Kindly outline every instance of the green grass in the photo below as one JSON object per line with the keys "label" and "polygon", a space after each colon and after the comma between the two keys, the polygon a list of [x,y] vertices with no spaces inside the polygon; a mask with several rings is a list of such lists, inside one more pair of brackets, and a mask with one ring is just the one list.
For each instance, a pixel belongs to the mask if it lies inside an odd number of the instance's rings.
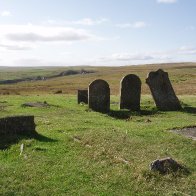
{"label": "green grass", "polygon": [[[174,133],[169,132],[168,129],[196,125],[195,116],[196,96],[179,96],[180,99],[189,110],[185,109],[178,112],[161,112],[157,111],[151,97],[146,95],[142,97],[142,114],[118,110],[118,97],[112,95],[111,106],[112,111],[109,115],[90,111],[86,105],[77,105],[76,96],[66,95],[44,95],[36,96],[33,95],[29,96],[0,96],[0,117],[15,115],[35,115],[35,120],[37,125],[36,130],[41,136],[33,138],[20,137],[19,141],[11,143],[8,149],[0,150],[0,195],[196,195],[196,178],[195,174],[196,170],[196,142]],[[190,174],[179,172],[176,174],[171,174],[163,175],[149,171],[149,165],[154,159],[170,156],[189,169]],[[46,108],[27,108],[21,107],[21,104],[32,101],[46,101],[54,106]],[[20,145],[24,144],[24,153],[20,156]]]}

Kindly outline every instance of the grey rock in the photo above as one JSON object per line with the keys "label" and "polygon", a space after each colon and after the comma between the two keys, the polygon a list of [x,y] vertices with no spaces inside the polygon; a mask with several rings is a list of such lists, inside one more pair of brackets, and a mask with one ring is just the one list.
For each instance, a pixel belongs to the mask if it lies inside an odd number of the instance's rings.
{"label": "grey rock", "polygon": [[174,172],[178,171],[178,170],[183,168],[178,162],[173,159],[169,157],[166,157],[168,158],[154,160],[150,165],[150,170],[156,171],[160,171],[158,172],[162,173]]}

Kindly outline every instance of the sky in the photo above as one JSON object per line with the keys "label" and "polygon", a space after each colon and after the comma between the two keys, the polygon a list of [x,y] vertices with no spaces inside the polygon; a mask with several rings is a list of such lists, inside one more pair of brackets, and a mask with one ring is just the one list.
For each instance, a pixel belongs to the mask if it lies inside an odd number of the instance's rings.
{"label": "sky", "polygon": [[85,65],[108,66],[115,66],[141,64],[176,62],[196,62],[196,0],[27,0],[0,0],[0,66],[64,66]]}

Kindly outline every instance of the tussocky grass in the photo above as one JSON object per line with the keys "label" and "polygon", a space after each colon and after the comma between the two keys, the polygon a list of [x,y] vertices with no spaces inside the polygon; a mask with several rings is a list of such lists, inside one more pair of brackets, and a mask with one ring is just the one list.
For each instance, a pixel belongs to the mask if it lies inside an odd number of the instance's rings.
{"label": "tussocky grass", "polygon": [[[131,112],[124,110],[118,111],[118,96],[111,96],[111,111],[108,115],[90,111],[87,106],[82,104],[78,105],[76,100],[76,96],[70,95],[41,95],[19,96],[10,95],[8,96],[0,96],[0,117],[15,115],[35,115],[36,129],[40,136],[33,138],[22,137],[18,138],[5,149],[0,150],[0,195],[196,195],[196,178],[195,174],[196,170],[196,142],[166,130],[178,127],[179,128],[196,125],[194,109],[196,106],[196,96],[179,96],[184,108],[184,110],[176,112],[162,112],[157,110],[150,96],[146,95],[142,96],[141,109],[142,113]],[[162,175],[149,171],[149,165],[154,159],[170,156],[188,168],[190,173],[179,172],[175,174]],[[38,108],[20,107],[24,102],[46,101],[53,106],[44,108]],[[24,151],[20,157],[20,145],[24,143]]]}

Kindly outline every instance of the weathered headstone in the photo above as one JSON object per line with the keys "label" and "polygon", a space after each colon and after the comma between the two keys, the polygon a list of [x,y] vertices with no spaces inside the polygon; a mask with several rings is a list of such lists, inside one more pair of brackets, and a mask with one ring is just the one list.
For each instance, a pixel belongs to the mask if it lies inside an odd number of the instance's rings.
{"label": "weathered headstone", "polygon": [[88,98],[89,108],[90,108],[95,111],[105,113],[109,112],[110,108],[110,90],[109,85],[106,81],[99,79],[94,81],[89,85],[88,94]]}
{"label": "weathered headstone", "polygon": [[83,103],[88,104],[88,90],[78,90],[78,104]]}
{"label": "weathered headstone", "polygon": [[148,74],[148,78],[146,79],[146,83],[147,83],[151,91],[153,97],[155,101],[157,108],[164,111],[171,111],[180,110],[181,108],[180,102],[175,94],[174,90],[169,79],[168,74],[169,73],[165,72],[161,69],[159,69],[159,70],[155,72],[151,72]]}
{"label": "weathered headstone", "polygon": [[130,74],[126,76],[121,80],[120,97],[120,109],[128,109],[134,111],[138,111],[140,110],[140,106],[141,90],[141,82],[140,78],[136,75],[132,74]]}
{"label": "weathered headstone", "polygon": [[17,134],[31,134],[36,133],[35,129],[34,116],[12,116],[14,117],[10,117],[0,118],[0,135]]}

